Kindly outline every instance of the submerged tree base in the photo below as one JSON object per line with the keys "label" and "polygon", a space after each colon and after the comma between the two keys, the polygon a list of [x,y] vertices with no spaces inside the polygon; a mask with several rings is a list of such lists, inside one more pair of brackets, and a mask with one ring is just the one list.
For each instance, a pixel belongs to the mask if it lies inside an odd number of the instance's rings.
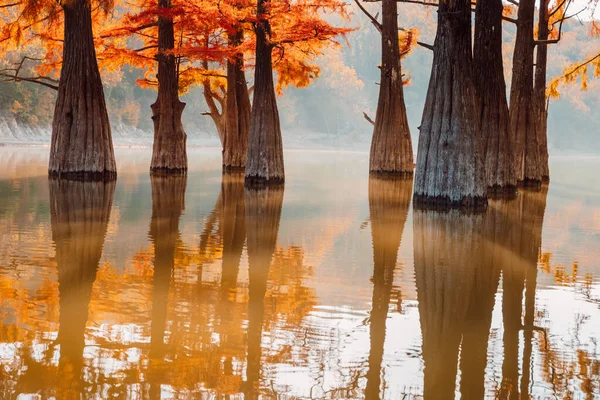
{"label": "submerged tree base", "polygon": [[48,170],[48,177],[51,179],[61,179],[75,181],[102,181],[107,182],[112,181],[117,179],[117,173],[113,171],[96,172],[86,171],[79,171],[61,172],[53,170]]}
{"label": "submerged tree base", "polygon": [[244,174],[245,172],[245,167],[228,165],[223,164],[222,167],[222,172],[225,174],[240,174],[238,173]]}
{"label": "submerged tree base", "polygon": [[268,179],[260,176],[245,176],[245,186],[249,188],[256,189],[267,188],[265,187],[271,188],[275,188],[278,186],[283,186],[285,182],[285,178],[272,178]]}
{"label": "submerged tree base", "polygon": [[150,170],[150,175],[153,176],[164,176],[183,175],[187,174],[187,168],[178,168],[156,167],[151,167]]}
{"label": "submerged tree base", "polygon": [[550,177],[546,175],[545,175],[543,176],[542,177],[542,183],[549,183],[550,181]]}
{"label": "submerged tree base", "polygon": [[502,186],[498,185],[494,185],[487,188],[488,197],[492,199],[508,199],[515,198],[517,194],[517,186],[513,185],[508,185]]}
{"label": "submerged tree base", "polygon": [[525,180],[519,182],[519,186],[527,188],[541,188],[542,184],[542,180],[527,178],[523,179]]}
{"label": "submerged tree base", "polygon": [[474,196],[466,196],[458,200],[452,200],[447,196],[430,196],[419,194],[415,194],[413,198],[414,208],[422,210],[436,210],[465,209],[475,211],[483,211],[487,208],[488,202],[486,197]]}
{"label": "submerged tree base", "polygon": [[370,171],[370,176],[375,178],[382,179],[412,179],[414,176],[414,171]]}

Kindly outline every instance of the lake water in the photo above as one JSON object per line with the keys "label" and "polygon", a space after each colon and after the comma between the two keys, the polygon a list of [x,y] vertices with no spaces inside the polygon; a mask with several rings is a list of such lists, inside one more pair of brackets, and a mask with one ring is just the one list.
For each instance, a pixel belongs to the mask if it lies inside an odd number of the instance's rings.
{"label": "lake water", "polygon": [[191,150],[188,178],[149,178],[150,150],[116,150],[120,176],[115,184],[48,181],[46,174],[48,148],[0,148],[0,398],[248,399],[483,399],[600,399],[600,196],[598,177],[600,158],[552,158],[552,183],[538,191],[521,191],[515,200],[491,201],[485,214],[436,213],[411,209],[411,181],[369,179],[367,153],[320,152],[286,152],[287,185],[266,190],[245,190],[240,177],[221,178],[219,150]]}

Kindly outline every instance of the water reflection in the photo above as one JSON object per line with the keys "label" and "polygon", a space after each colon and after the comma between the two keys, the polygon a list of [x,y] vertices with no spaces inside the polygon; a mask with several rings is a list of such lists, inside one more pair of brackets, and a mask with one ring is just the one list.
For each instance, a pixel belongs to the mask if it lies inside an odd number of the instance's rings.
{"label": "water reflection", "polygon": [[254,400],[258,398],[260,390],[262,345],[262,335],[265,312],[264,302],[267,289],[267,280],[276,244],[280,221],[284,191],[284,187],[279,185],[260,188],[245,188],[245,198],[249,268],[249,288],[248,311],[246,384],[245,393],[248,399]]}
{"label": "water reflection", "polygon": [[165,334],[167,327],[167,315],[169,299],[169,292],[175,264],[175,249],[180,236],[179,229],[179,221],[185,206],[185,198],[187,179],[187,175],[179,176],[169,176],[151,175],[152,199],[152,212],[149,235],[154,246],[154,268],[152,298],[150,350],[150,368],[149,375],[151,379],[150,398],[155,399],[161,398],[161,383],[164,379],[163,374],[156,360],[161,360],[166,354]]}
{"label": "water reflection", "polygon": [[[57,372],[52,378],[46,375],[52,371],[32,364],[27,365],[27,372],[19,379],[19,392],[43,392],[50,396],[55,395],[64,398],[77,398],[83,389],[83,377],[85,337],[85,329],[88,318],[88,310],[101,256],[112,206],[115,187],[115,182],[85,182],[51,179],[49,185],[52,238],[56,253],[55,257],[58,273],[59,309],[60,317],[57,337],[53,344],[46,351],[46,363],[52,357],[55,344],[61,346]],[[47,377],[50,388],[38,386],[45,381],[37,374],[41,373]],[[33,359],[28,360],[33,363]]]}
{"label": "water reflection", "polygon": [[386,324],[399,248],[411,200],[413,179],[380,178],[371,176],[369,180],[369,205],[372,236],[374,265],[373,276],[373,284],[372,307],[370,315],[370,346],[368,362],[367,382],[365,392],[365,399],[380,399],[382,362],[384,353],[384,345],[386,334]]}
{"label": "water reflection", "polygon": [[299,172],[282,188],[246,189],[241,175],[223,175],[217,162],[216,170],[188,175],[188,179],[151,177],[146,173],[124,175],[114,184],[49,181],[44,177],[18,178],[0,184],[0,398],[89,398],[234,399],[305,398],[376,399],[415,398],[438,399],[593,398],[600,396],[600,356],[596,342],[600,322],[598,281],[590,259],[599,259],[593,227],[576,219],[595,215],[600,203],[557,196],[557,189],[520,192],[515,200],[492,200],[485,214],[476,215],[410,210],[411,181],[356,177],[353,169],[331,169],[328,176],[340,178],[313,186],[313,177]]}

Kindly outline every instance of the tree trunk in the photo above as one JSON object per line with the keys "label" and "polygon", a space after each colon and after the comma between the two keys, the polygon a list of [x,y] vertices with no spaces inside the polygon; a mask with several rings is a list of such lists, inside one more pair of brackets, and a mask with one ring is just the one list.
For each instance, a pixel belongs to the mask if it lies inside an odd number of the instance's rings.
{"label": "tree trunk", "polygon": [[[174,55],[167,53],[174,49],[174,24],[172,18],[161,16],[158,20],[158,53],[156,57],[158,61],[158,96],[156,102],[151,105],[154,124],[154,139],[152,160],[150,169],[152,173],[182,174],[187,172],[187,161],[186,144],[187,136],[183,128],[181,117],[185,106],[179,99],[178,65]],[[158,0],[158,6],[162,9],[171,9],[171,0]]]}
{"label": "tree trunk", "polygon": [[397,256],[410,204],[412,191],[412,179],[384,179],[372,177],[369,180],[369,200],[374,258],[372,309],[370,316],[370,349],[368,362],[367,383],[365,391],[366,400],[380,399],[381,381],[381,368],[384,352],[384,345],[386,333],[386,324],[393,283],[397,262]]}
{"label": "tree trunk", "polygon": [[174,265],[176,243],[179,238],[179,220],[185,206],[185,196],[187,177],[183,176],[151,176],[152,196],[152,212],[149,235],[154,246],[154,273],[152,299],[152,315],[150,353],[151,358],[155,359],[164,357],[164,337],[167,321],[168,297]]}
{"label": "tree trunk", "polygon": [[252,107],[246,169],[246,181],[250,183],[282,183],[285,179],[281,130],[273,79],[272,56],[272,46],[269,42],[271,31],[270,23],[265,17],[268,4],[268,0],[258,0],[257,9],[257,16],[259,20],[256,24],[255,30],[256,36],[256,54],[254,87],[255,87]]}
{"label": "tree trunk", "polygon": [[98,68],[93,38],[90,2],[86,0],[75,0],[64,3],[64,37],[63,60],[52,128],[52,135],[49,168],[49,175],[55,177],[82,179],[107,180],[116,178],[116,167],[110,127],[101,79]]}
{"label": "tree trunk", "polygon": [[[246,166],[246,159],[248,148],[248,140],[251,111],[251,106],[249,94],[244,71],[244,58],[243,53],[238,53],[232,63],[231,59],[227,64],[227,92],[225,112],[226,118],[226,127],[223,145],[223,168],[226,172],[234,170],[243,171]],[[239,27],[235,34],[229,36],[229,44],[233,47],[241,45],[243,37],[243,32]]]}
{"label": "tree trunk", "polygon": [[[549,182],[549,161],[547,131],[546,87],[547,69],[547,58],[548,46],[544,44],[538,44],[536,50],[537,52],[536,59],[534,91],[534,102],[536,109],[536,128],[538,137],[539,151],[540,156],[539,159],[543,182]],[[548,0],[541,0],[539,12],[538,31],[538,40],[547,40],[549,35],[548,20]]]}
{"label": "tree trunk", "polygon": [[418,303],[422,335],[422,350],[424,365],[424,399],[455,399],[455,391],[459,350],[461,339],[477,279],[477,275],[482,267],[485,253],[484,246],[485,242],[481,233],[484,227],[484,217],[477,214],[461,214],[457,211],[446,212],[416,211],[414,215],[414,256]]}
{"label": "tree trunk", "polygon": [[64,395],[69,398],[78,398],[82,392],[82,381],[83,355],[85,344],[85,329],[88,318],[88,311],[92,290],[101,256],[112,206],[113,197],[115,186],[114,182],[83,182],[51,179],[50,184],[50,194],[52,237],[55,245],[58,274],[60,315],[57,341],[60,345],[60,354],[59,367],[64,379],[69,381],[68,385],[73,395]]}
{"label": "tree trunk", "polygon": [[398,32],[398,16],[396,0],[383,0],[382,8],[382,57],[380,90],[374,130],[371,146],[370,161],[370,173],[413,174],[414,164],[412,144],[404,100]]}
{"label": "tree trunk", "polygon": [[515,150],[515,155],[513,167],[519,181],[526,186],[531,185],[537,186],[541,183],[542,172],[539,166],[539,147],[535,123],[535,109],[533,101],[533,53],[534,49],[533,30],[535,1],[531,0],[519,1],[517,29],[513,59],[513,66],[510,96],[510,127]]}
{"label": "tree trunk", "polygon": [[469,1],[462,0],[454,2],[441,2],[438,13],[438,24],[434,48],[433,66],[422,120],[417,158],[414,199],[416,204],[424,206],[463,207],[475,208],[487,205],[484,158],[482,141],[476,127],[476,106],[475,87],[472,74],[471,28],[471,10]]}
{"label": "tree trunk", "polygon": [[247,245],[249,272],[247,347],[246,389],[244,398],[254,400],[259,398],[262,350],[261,346],[262,338],[262,328],[264,316],[264,299],[267,289],[267,279],[276,245],[280,221],[284,191],[283,184],[259,189],[246,188],[245,197],[247,232]]}
{"label": "tree trunk", "polygon": [[478,109],[480,126],[485,154],[486,183],[489,193],[497,195],[514,194],[518,183],[513,167],[514,146],[510,135],[509,122],[509,113],[504,76],[502,53],[502,19],[503,5],[501,0],[480,0],[476,6],[474,52],[473,58],[477,97],[480,103]]}

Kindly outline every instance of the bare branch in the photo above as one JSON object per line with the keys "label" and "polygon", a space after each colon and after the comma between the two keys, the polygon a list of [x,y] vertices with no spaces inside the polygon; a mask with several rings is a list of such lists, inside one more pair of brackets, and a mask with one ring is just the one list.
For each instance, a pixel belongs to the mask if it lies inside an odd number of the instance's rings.
{"label": "bare branch", "polygon": [[366,120],[374,126],[375,124],[375,123],[369,116],[366,112],[363,112],[363,115]]}
{"label": "bare branch", "polygon": [[372,23],[381,34],[382,28],[382,24],[378,22],[376,18],[371,15],[362,5],[359,0],[354,0],[357,5],[364,14],[369,18]]}

